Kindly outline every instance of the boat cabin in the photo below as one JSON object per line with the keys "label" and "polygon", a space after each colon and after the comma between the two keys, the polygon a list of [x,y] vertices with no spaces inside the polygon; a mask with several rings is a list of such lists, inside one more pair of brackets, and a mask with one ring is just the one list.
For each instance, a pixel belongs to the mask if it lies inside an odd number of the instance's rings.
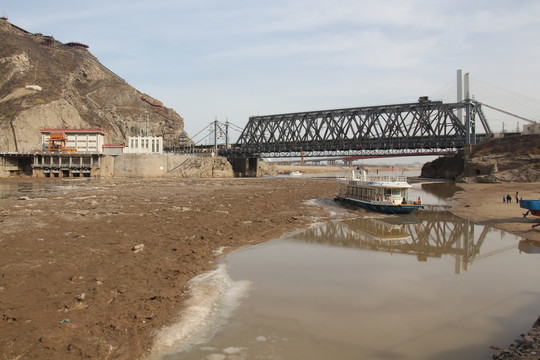
{"label": "boat cabin", "polygon": [[347,185],[345,196],[360,200],[369,201],[380,201],[384,200],[389,201],[397,205],[400,204],[408,199],[408,187],[402,187],[386,186],[382,183],[375,182],[372,184],[368,183],[362,184],[352,182]]}
{"label": "boat cabin", "polygon": [[338,179],[338,189],[336,195],[336,199],[369,209],[385,213],[400,214],[410,213],[422,207],[420,197],[417,202],[408,200],[408,191],[411,186],[407,182],[405,177],[401,176],[392,177],[388,176],[380,176],[367,178],[365,171],[360,177],[356,177],[354,171],[346,178],[342,178]]}
{"label": "boat cabin", "polygon": [[345,180],[347,181],[342,181],[338,190],[341,197],[345,197],[367,202],[372,202],[383,201],[398,205],[403,203],[407,203],[408,195],[408,191],[411,186],[407,182],[406,178],[402,176],[379,176],[367,178],[364,172],[359,178],[354,173]]}

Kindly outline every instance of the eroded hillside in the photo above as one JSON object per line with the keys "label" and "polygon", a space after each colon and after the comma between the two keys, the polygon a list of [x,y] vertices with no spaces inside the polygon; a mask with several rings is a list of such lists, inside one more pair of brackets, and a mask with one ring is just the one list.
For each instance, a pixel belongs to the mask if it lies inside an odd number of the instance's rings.
{"label": "eroded hillside", "polygon": [[41,140],[39,130],[43,128],[98,128],[106,132],[106,143],[117,144],[126,142],[128,136],[134,136],[139,134],[142,116],[143,132],[146,133],[146,114],[148,114],[149,134],[164,137],[165,147],[177,147],[180,142],[188,140],[184,130],[184,119],[173,110],[164,106],[161,102],[146,94],[142,94],[100,63],[88,50],[84,44],[62,44],[51,37],[40,34],[31,34],[3,19],[0,22],[0,112],[0,151],[31,151],[38,148]]}

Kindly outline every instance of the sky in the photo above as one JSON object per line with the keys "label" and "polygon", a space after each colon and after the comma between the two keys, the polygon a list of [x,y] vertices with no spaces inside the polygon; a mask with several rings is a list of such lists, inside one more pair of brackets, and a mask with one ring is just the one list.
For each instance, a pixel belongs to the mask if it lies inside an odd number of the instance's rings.
{"label": "sky", "polygon": [[[216,119],[222,122],[228,121],[243,129],[250,116],[414,102],[421,96],[448,101],[456,101],[456,69],[471,73],[471,92],[478,100],[528,118],[540,119],[540,20],[540,1],[534,0],[400,0],[338,0],[332,1],[310,0],[184,0],[46,1],[4,1],[0,8],[10,22],[31,32],[51,35],[61,42],[77,41],[90,45],[89,50],[106,66],[140,91],[158,99],[183,117],[187,134],[193,137]],[[500,130],[503,121],[497,114],[487,118],[494,130]],[[239,133],[231,130],[232,141]],[[502,98],[487,100],[487,96]]]}

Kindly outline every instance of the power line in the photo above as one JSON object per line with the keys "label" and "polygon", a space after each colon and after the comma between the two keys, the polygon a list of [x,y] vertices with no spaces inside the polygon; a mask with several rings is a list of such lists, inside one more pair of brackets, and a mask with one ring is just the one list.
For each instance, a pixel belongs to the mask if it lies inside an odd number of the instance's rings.
{"label": "power line", "polygon": [[[192,141],[197,145],[198,144],[200,145],[208,136],[214,134],[215,129],[211,130],[209,134],[204,135],[199,141],[196,141],[196,137],[202,133],[206,130],[210,129],[215,126],[219,129],[218,135],[216,135],[216,138],[223,138],[224,135],[231,135],[228,131],[230,129],[242,134],[243,130],[244,129],[228,121],[224,123],[216,120],[211,122],[195,135],[191,137]],[[224,139],[227,141],[229,139]]]}

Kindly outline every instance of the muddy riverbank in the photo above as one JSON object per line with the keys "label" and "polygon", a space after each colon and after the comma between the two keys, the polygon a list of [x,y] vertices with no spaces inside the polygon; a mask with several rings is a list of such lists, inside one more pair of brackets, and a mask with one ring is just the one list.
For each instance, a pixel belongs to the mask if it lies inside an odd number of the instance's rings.
{"label": "muddy riverbank", "polygon": [[213,267],[220,254],[238,247],[279,237],[286,232],[306,226],[317,218],[323,219],[330,215],[305,202],[313,198],[332,198],[336,180],[312,179],[162,179],[144,180],[122,179],[91,181],[86,189],[65,194],[41,194],[37,197],[30,195],[23,200],[12,200],[0,209],[0,308],[2,313],[0,331],[0,359],[24,358],[28,359],[61,358],[66,359],[97,358],[137,359],[150,351],[155,331],[170,323],[182,308],[183,300],[187,297],[185,285],[190,278]]}
{"label": "muddy riverbank", "polygon": [[[239,247],[276,238],[289,231],[332,218],[333,214],[307,201],[314,198],[334,198],[335,179],[296,178],[222,179],[112,179],[91,181],[82,190],[61,194],[42,194],[8,202],[0,210],[0,253],[0,307],[2,314],[0,333],[0,358],[127,359],[141,358],[151,350],[156,331],[172,322],[188,296],[185,285],[189,279],[213,267],[221,254]],[[519,192],[525,197],[540,198],[537,184],[464,184],[465,191],[456,195],[455,214],[500,228],[532,240],[540,240],[539,231],[530,229],[533,218],[523,219],[518,204],[502,204],[502,194]],[[357,216],[363,213],[359,210],[352,210]]]}

